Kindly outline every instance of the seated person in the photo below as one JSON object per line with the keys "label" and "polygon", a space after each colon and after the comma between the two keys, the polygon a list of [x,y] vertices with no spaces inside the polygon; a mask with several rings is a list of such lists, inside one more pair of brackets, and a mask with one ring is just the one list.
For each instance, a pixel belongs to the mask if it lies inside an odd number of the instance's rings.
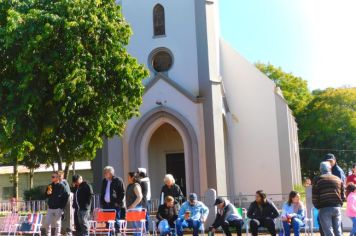
{"label": "seated person", "polygon": [[237,233],[238,236],[242,236],[242,231],[243,221],[240,215],[239,215],[235,206],[228,201],[220,197],[219,197],[215,200],[215,204],[217,207],[217,213],[215,221],[209,229],[210,231],[214,233],[217,228],[222,227],[223,230],[226,236],[231,236],[231,233],[229,227],[236,227]]}
{"label": "seated person", "polygon": [[[171,235],[171,228],[175,229],[175,222],[178,217],[177,209],[174,203],[174,199],[172,196],[168,196],[165,198],[165,202],[164,204],[159,206],[158,211],[156,216],[158,220],[158,228],[161,236],[166,235]],[[173,230],[173,234],[175,234],[175,230]]]}
{"label": "seated person", "polygon": [[209,212],[209,209],[201,202],[197,200],[197,196],[194,192],[189,195],[189,201],[184,202],[181,207],[178,214],[178,218],[176,222],[176,229],[178,236],[182,236],[183,234],[183,229],[186,228],[192,228],[193,230],[193,236],[198,236],[200,230],[202,225],[206,220],[208,216]]}
{"label": "seated person", "polygon": [[289,198],[288,202],[284,203],[282,210],[282,215],[283,226],[285,234],[285,236],[290,236],[290,228],[292,227],[294,231],[294,236],[299,236],[300,228],[300,227],[304,226],[304,222],[303,222],[305,214],[305,209],[303,204],[300,200],[300,196],[298,192],[294,191],[290,191]]}
{"label": "seated person", "polygon": [[258,229],[259,227],[263,227],[267,228],[267,229],[272,236],[275,236],[276,234],[275,224],[274,219],[278,217],[279,213],[273,202],[267,199],[267,197],[263,190],[260,190],[256,192],[256,198],[254,202],[252,202],[248,210],[247,215],[251,220],[250,223],[250,227],[252,235],[253,236],[257,236],[258,234]]}

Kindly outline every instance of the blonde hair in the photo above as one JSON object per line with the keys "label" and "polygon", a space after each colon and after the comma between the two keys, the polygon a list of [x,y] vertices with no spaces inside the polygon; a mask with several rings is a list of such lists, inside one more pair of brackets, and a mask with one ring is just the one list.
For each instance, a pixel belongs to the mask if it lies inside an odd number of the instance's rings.
{"label": "blonde hair", "polygon": [[166,174],[164,178],[164,182],[170,181],[174,184],[175,184],[175,180],[173,176],[174,175],[168,174]]}
{"label": "blonde hair", "polygon": [[165,198],[165,202],[174,202],[174,198],[172,196],[168,196]]}

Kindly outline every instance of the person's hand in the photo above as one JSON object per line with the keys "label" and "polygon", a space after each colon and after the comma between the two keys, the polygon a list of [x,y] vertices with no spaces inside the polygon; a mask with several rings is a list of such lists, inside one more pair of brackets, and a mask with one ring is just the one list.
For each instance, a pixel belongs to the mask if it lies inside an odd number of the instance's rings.
{"label": "person's hand", "polygon": [[282,221],[287,221],[287,217],[286,216],[282,216]]}
{"label": "person's hand", "polygon": [[202,217],[201,220],[202,224],[203,223],[206,221],[206,217]]}
{"label": "person's hand", "polygon": [[212,233],[215,233],[216,231],[215,227],[214,229],[213,227],[211,230]]}

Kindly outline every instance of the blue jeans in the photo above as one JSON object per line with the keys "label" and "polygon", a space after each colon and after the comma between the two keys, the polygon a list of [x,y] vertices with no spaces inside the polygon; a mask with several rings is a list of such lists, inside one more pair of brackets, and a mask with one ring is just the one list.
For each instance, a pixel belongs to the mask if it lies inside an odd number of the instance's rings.
{"label": "blue jeans", "polygon": [[158,225],[158,229],[160,233],[160,236],[169,235],[175,236],[175,230],[174,228],[172,229],[167,220],[164,220],[160,221]]}
{"label": "blue jeans", "polygon": [[293,218],[290,225],[288,222],[284,221],[283,220],[283,225],[285,236],[290,236],[290,230],[292,226],[294,233],[295,236],[299,236],[300,230],[301,227],[305,225],[304,224],[302,220],[298,218]]}
{"label": "blue jeans", "polygon": [[321,226],[324,232],[324,236],[342,236],[342,232],[341,223],[342,222],[341,215],[341,208],[339,207],[327,207],[319,209],[319,215]]}
{"label": "blue jeans", "polygon": [[183,234],[183,229],[186,228],[192,228],[193,230],[193,236],[198,236],[199,234],[199,232],[202,226],[202,224],[200,220],[194,220],[192,219],[186,220],[178,218],[176,221],[176,228],[177,234],[178,236],[182,236]]}
{"label": "blue jeans", "polygon": [[350,236],[356,236],[356,217],[352,217],[350,218],[352,221],[353,225],[352,229],[350,233]]}

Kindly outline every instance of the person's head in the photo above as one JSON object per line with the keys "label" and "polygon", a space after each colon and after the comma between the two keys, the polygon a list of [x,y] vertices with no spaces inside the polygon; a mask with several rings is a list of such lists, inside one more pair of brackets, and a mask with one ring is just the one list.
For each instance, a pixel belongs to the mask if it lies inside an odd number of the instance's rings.
{"label": "person's head", "polygon": [[59,177],[58,171],[54,172],[53,172],[51,176],[51,182],[54,183],[59,183],[60,182],[60,178]]}
{"label": "person's head", "polygon": [[138,168],[137,172],[140,178],[144,178],[147,177],[147,172],[146,168]]}
{"label": "person's head", "polygon": [[330,163],[331,162],[325,161],[323,162],[321,162],[320,165],[320,171],[321,175],[327,174],[331,173],[331,167],[332,167]]}
{"label": "person's head", "polygon": [[129,172],[128,175],[128,183],[130,184],[134,183],[138,183],[140,180],[139,181],[139,177],[137,173],[138,172]]}
{"label": "person's head", "polygon": [[257,203],[262,204],[260,203],[265,203],[267,198],[266,194],[263,190],[259,190],[255,192],[257,193],[256,194],[255,199]]}
{"label": "person's head", "polygon": [[174,198],[171,196],[167,196],[165,199],[165,203],[167,207],[171,207],[170,208],[174,206]]}
{"label": "person's head", "polygon": [[115,171],[113,167],[111,166],[108,166],[104,167],[104,176],[107,180],[111,180],[113,177],[115,173]]}
{"label": "person's head", "polygon": [[196,193],[190,193],[189,196],[188,201],[189,199],[189,203],[191,206],[195,206],[197,204],[198,198]]}
{"label": "person's head", "polygon": [[352,172],[355,176],[356,174],[356,164],[355,162],[352,166]]}
{"label": "person's head", "polygon": [[173,176],[174,175],[168,174],[166,174],[164,178],[164,182],[166,186],[167,185],[169,187],[173,186],[175,184],[175,180]]}
{"label": "person's head", "polygon": [[356,194],[356,185],[354,183],[350,183],[347,187],[346,189],[348,193],[350,193],[355,192]]}
{"label": "person's head", "polygon": [[289,195],[288,201],[288,205],[294,204],[298,204],[300,201],[300,194],[296,191],[291,191]]}
{"label": "person's head", "polygon": [[312,185],[312,182],[310,178],[305,178],[304,181],[304,186],[307,186],[305,187],[310,186]]}
{"label": "person's head", "polygon": [[225,206],[225,201],[222,197],[218,197],[215,201],[214,205],[217,206],[218,209],[223,209]]}
{"label": "person's head", "polygon": [[76,174],[72,176],[72,180],[73,184],[77,187],[83,182],[83,180],[82,176],[81,176],[77,174]]}
{"label": "person's head", "polygon": [[331,166],[332,167],[336,165],[336,156],[335,158],[334,154],[329,153],[325,155],[324,161],[325,161],[329,162]]}
{"label": "person's head", "polygon": [[58,176],[60,181],[64,180],[64,171],[60,170],[58,172],[57,170]]}

